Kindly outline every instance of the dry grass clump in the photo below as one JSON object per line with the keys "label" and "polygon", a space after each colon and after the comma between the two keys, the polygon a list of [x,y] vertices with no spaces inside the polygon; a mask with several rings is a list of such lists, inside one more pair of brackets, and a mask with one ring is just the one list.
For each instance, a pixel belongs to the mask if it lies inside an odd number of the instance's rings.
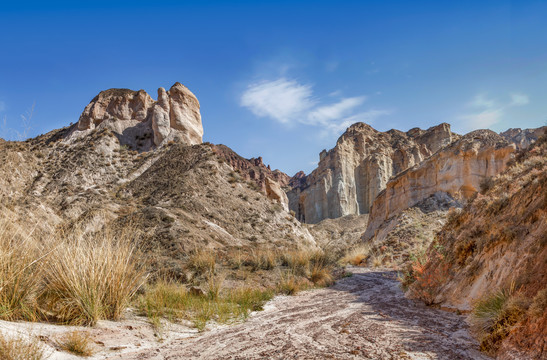
{"label": "dry grass clump", "polygon": [[280,275],[280,280],[277,286],[277,292],[288,295],[293,295],[300,291],[305,290],[309,288],[309,281],[306,279],[299,276],[291,271],[286,271]]}
{"label": "dry grass clump", "polygon": [[35,296],[39,288],[44,266],[43,256],[41,254],[42,248],[31,232],[24,231],[13,218],[1,217],[0,222],[0,319],[9,320],[23,319],[36,320],[36,305]]}
{"label": "dry grass clump", "polygon": [[0,333],[0,359],[5,360],[41,360],[46,358],[46,352],[38,339],[30,336],[27,338],[19,336],[12,338],[6,337]]}
{"label": "dry grass clump", "polygon": [[213,251],[209,250],[205,250],[197,249],[190,256],[188,262],[188,267],[192,269],[199,274],[203,274],[208,272],[212,273],[215,269],[216,263],[215,255]]}
{"label": "dry grass clump", "polygon": [[66,323],[84,325],[92,325],[101,319],[108,319],[115,320],[119,319],[131,298],[143,283],[145,279],[144,269],[138,264],[134,246],[131,242],[129,230],[116,235],[109,231],[104,231],[98,234],[88,235],[77,235],[60,243],[50,257],[47,266],[44,270],[44,289],[40,299],[57,320]]}
{"label": "dry grass clump", "polygon": [[324,287],[332,285],[334,283],[334,279],[332,275],[332,270],[330,267],[326,266],[321,263],[316,263],[311,267],[310,281],[315,285],[320,287]]}
{"label": "dry grass clump", "polygon": [[76,331],[72,331],[64,335],[56,344],[59,348],[63,350],[78,356],[86,357],[91,356],[95,353],[90,343],[89,335],[85,333]]}
{"label": "dry grass clump", "polygon": [[480,336],[480,344],[481,350],[493,354],[497,351],[503,339],[507,337],[513,326],[519,322],[525,314],[530,304],[522,297],[515,293],[514,284],[508,289],[503,289],[485,296],[475,304],[471,319],[474,330]]}
{"label": "dry grass clump", "polygon": [[547,310],[547,288],[542,289],[544,290],[539,291],[533,299],[532,303],[529,310],[530,310],[530,314],[535,317],[539,317],[543,315]]}
{"label": "dry grass clump", "polygon": [[270,270],[276,267],[278,260],[278,256],[274,251],[270,250],[255,250],[253,249],[250,254],[247,258],[245,262],[248,265],[254,270],[258,270],[261,269],[266,270]]}
{"label": "dry grass clump", "polygon": [[356,266],[358,266],[366,262],[370,254],[371,248],[370,244],[363,244],[352,248],[348,250],[344,256],[339,262],[343,265],[350,264]]}
{"label": "dry grass clump", "polygon": [[202,295],[189,292],[183,284],[164,281],[159,281],[155,284],[149,285],[137,300],[137,306],[140,311],[151,319],[152,323],[159,327],[161,317],[173,321],[185,319],[192,322],[197,329],[203,330],[209,321],[215,321],[219,323],[227,323],[244,319],[253,311],[261,310],[264,303],[273,298],[273,291],[247,288],[242,288],[220,291],[213,297],[209,294]]}

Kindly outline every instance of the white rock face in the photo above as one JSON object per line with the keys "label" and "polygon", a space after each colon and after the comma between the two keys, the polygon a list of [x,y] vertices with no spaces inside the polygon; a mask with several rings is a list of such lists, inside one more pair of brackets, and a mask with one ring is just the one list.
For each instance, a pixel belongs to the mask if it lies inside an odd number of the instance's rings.
{"label": "white rock face", "polygon": [[451,132],[449,125],[444,123],[426,130],[415,128],[405,133],[395,130],[380,132],[363,123],[355,123],[338,140],[333,150],[321,152],[319,165],[301,184],[289,192],[290,209],[295,211],[298,219],[310,223],[316,223],[327,218],[336,218],[352,214],[356,215],[369,213],[373,201],[384,188],[391,177],[420,162],[459,137]]}
{"label": "white rock face", "polygon": [[78,136],[78,132],[85,132],[100,126],[105,126],[114,131],[122,144],[130,146],[138,150],[147,150],[160,146],[165,142],[171,140],[177,140],[187,145],[202,144],[203,129],[201,119],[199,102],[193,93],[183,85],[177,82],[167,91],[163,88],[158,88],[158,100],[154,101],[144,90],[134,91],[127,89],[111,89],[100,92],[86,107],[81,115],[75,130],[71,135]]}

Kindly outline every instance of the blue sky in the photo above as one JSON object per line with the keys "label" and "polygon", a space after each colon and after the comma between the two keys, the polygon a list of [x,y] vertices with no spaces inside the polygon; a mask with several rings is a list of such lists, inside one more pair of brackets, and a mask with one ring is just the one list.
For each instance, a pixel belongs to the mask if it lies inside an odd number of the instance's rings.
{"label": "blue sky", "polygon": [[[489,128],[499,131],[512,127],[539,127],[547,121],[547,1],[170,1],[100,1],[0,2],[0,137],[14,139],[25,135],[33,136],[76,122],[85,105],[101,90],[114,87],[147,90],[155,99],[158,87],[169,87],[178,80],[196,93],[200,102],[206,141],[226,144],[245,157],[263,156],[265,162],[292,175],[299,170],[310,172],[316,165],[321,149],[330,148],[348,125],[357,121],[367,122],[379,130],[425,128],[443,122],[451,123],[455,131],[462,133],[478,128]],[[23,126],[21,116],[27,116],[34,103],[34,110],[28,126]]]}

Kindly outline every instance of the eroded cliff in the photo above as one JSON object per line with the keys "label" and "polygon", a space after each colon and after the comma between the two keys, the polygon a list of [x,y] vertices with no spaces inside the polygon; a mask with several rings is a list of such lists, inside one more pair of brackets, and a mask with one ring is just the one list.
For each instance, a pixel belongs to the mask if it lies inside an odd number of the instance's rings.
{"label": "eroded cliff", "polygon": [[329,151],[321,152],[318,168],[303,180],[302,175],[294,182],[296,186],[288,194],[291,210],[295,211],[298,220],[310,223],[316,223],[327,218],[335,218],[352,214],[368,214],[375,198],[385,187],[391,177],[419,163],[455,140],[460,136],[451,132],[449,124],[444,123],[425,130],[414,128],[405,133],[397,130],[381,132],[364,123],[356,123],[348,128],[346,132],[339,138],[335,147]]}

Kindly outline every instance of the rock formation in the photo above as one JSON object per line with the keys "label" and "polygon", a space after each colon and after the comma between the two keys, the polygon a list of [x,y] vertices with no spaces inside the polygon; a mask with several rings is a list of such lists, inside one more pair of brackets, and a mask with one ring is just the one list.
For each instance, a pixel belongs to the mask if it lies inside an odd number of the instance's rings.
{"label": "rock formation", "polygon": [[500,135],[517,146],[517,149],[526,149],[532,144],[541,136],[547,131],[547,125],[542,127],[533,129],[529,129],[511,128],[504,132],[500,133]]}
{"label": "rock formation", "polygon": [[264,165],[262,157],[246,159],[236,153],[231,149],[224,145],[213,145],[214,152],[234,169],[243,179],[255,182],[266,194],[266,179],[268,178],[278,183],[281,188],[285,188],[290,185],[289,182],[291,179],[288,175],[279,170],[271,170],[270,165]]}
{"label": "rock formation", "polygon": [[163,88],[158,88],[158,100],[154,101],[144,90],[135,91],[127,89],[111,89],[100,92],[86,107],[81,115],[75,130],[70,136],[85,134],[91,129],[101,126],[107,127],[114,131],[121,143],[135,149],[145,151],[157,147],[170,140],[176,140],[186,145],[193,145],[202,143],[203,130],[201,120],[199,102],[193,93],[183,85],[177,82],[167,91]]}
{"label": "rock formation", "polygon": [[388,182],[385,190],[380,193],[373,204],[368,226],[364,236],[365,240],[372,238],[378,228],[384,221],[439,191],[447,193],[454,198],[465,199],[469,198],[477,192],[481,182],[485,177],[497,175],[502,172],[515,149],[515,145],[510,143],[501,136],[489,130],[478,130],[470,133],[435,154],[420,164],[401,173]]}
{"label": "rock formation", "polygon": [[289,211],[288,203],[289,204],[287,196],[285,192],[281,188],[279,184],[269,178],[266,178],[265,183],[266,189],[266,193],[267,197],[274,201],[279,203],[285,211]]}
{"label": "rock formation", "polygon": [[378,193],[383,190],[391,177],[412,166],[419,163],[456,139],[458,135],[452,133],[449,124],[443,123],[427,130],[415,128],[405,133],[397,130],[380,132],[364,123],[356,123],[348,128],[346,132],[339,138],[335,147],[328,152],[323,150],[320,155],[320,161],[317,169],[303,180],[302,174],[292,182],[296,185],[288,194],[291,210],[295,211],[298,219],[310,223],[316,223],[326,218],[335,218],[352,214],[368,214],[371,206]]}

